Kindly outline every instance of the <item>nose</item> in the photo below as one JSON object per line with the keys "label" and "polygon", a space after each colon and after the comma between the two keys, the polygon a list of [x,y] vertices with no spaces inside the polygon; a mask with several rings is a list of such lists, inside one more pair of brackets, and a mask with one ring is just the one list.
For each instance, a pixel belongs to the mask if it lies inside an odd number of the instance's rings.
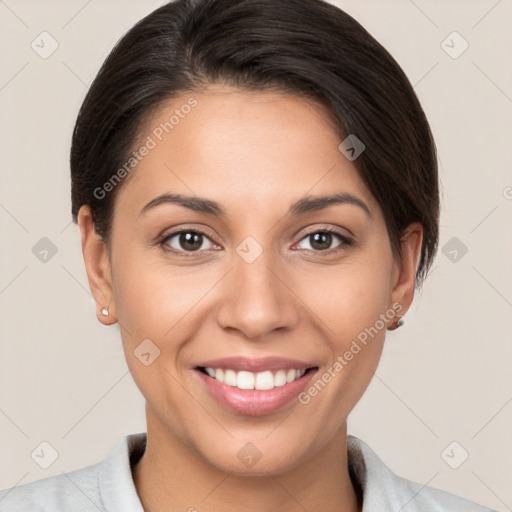
{"label": "nose", "polygon": [[223,288],[217,309],[217,323],[224,329],[240,331],[247,339],[259,340],[264,338],[274,331],[279,330],[291,330],[296,326],[299,319],[298,302],[289,284],[289,272],[284,271],[282,265],[278,265],[272,260],[270,251],[264,251],[254,262],[248,263],[236,254],[234,258],[234,267],[223,281]]}

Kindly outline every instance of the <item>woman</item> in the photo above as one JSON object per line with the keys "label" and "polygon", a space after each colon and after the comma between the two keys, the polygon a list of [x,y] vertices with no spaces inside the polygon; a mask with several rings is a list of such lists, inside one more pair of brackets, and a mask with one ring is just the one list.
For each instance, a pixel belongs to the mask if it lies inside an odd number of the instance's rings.
{"label": "woman", "polygon": [[321,0],[176,0],[156,10],[131,29],[114,48],[91,87],[76,121],[71,153],[73,219],[80,225],[84,260],[100,323],[109,325],[119,322],[127,364],[146,401],[147,434],[127,435],[107,459],[92,466],[17,487],[0,494],[1,510],[102,510],[107,511],[216,510],[475,511],[490,510],[460,497],[395,476],[363,440],[347,435],[346,420],[376,371],[386,332],[401,326],[414,294],[427,273],[437,250],[439,211],[436,153],[428,123],[408,80],[392,57],[353,18]]}

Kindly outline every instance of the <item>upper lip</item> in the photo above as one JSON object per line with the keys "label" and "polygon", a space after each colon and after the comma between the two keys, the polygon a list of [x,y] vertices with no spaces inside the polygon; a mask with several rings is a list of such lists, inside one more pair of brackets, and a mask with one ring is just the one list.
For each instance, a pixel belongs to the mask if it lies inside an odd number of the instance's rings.
{"label": "upper lip", "polygon": [[237,371],[249,371],[254,373],[269,370],[293,369],[304,370],[314,367],[314,365],[298,360],[280,357],[270,357],[254,358],[239,356],[237,357],[230,357],[204,361],[196,365],[196,367],[221,369],[231,369]]}

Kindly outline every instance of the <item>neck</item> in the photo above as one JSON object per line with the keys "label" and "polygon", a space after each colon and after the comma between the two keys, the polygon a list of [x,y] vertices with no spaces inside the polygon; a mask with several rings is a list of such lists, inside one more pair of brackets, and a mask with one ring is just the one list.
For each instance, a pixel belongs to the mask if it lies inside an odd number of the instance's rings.
{"label": "neck", "polygon": [[333,437],[331,441],[312,457],[288,471],[264,476],[239,476],[221,471],[166,431],[153,427],[154,423],[148,420],[147,448],[141,458],[132,468],[132,477],[145,512],[181,511],[198,512],[205,510],[212,512],[233,512],[241,510],[252,512],[270,511],[289,512],[299,510],[321,510],[327,512],[361,512],[361,499],[356,492],[348,471],[346,436],[346,424]]}

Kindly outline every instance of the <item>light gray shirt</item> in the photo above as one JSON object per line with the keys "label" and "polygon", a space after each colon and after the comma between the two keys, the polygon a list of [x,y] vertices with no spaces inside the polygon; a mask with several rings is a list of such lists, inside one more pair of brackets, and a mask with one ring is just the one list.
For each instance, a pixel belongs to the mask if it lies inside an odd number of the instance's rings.
{"label": "light gray shirt", "polygon": [[[99,463],[66,473],[53,476],[0,491],[0,512],[144,512],[134,485],[131,473],[131,467],[143,454],[146,441],[146,432],[125,436],[110,455]],[[363,494],[363,512],[497,512],[450,493],[407,480],[393,473],[367,444],[356,437],[348,435],[347,440],[349,465],[352,477],[356,479]]]}

